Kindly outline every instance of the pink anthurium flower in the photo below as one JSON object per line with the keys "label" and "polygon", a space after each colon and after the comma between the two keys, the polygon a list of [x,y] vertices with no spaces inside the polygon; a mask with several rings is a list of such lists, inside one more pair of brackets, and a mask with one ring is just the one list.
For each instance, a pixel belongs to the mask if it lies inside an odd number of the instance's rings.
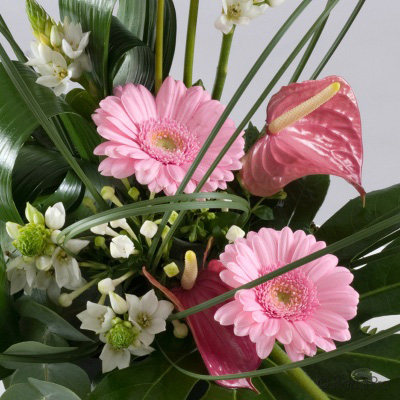
{"label": "pink anthurium flower", "polygon": [[[199,351],[210,374],[217,375],[233,374],[255,370],[259,367],[261,360],[257,355],[256,348],[249,338],[236,336],[231,326],[222,326],[214,319],[214,315],[220,305],[187,317],[187,322],[191,330]],[[178,310],[182,311],[221,294],[230,289],[219,277],[219,273],[224,267],[218,260],[209,263],[207,269],[199,271],[192,281],[193,285],[190,289],[181,287],[169,290],[157,282],[143,267],[143,273],[151,283],[163,292],[175,305]],[[249,379],[242,378],[240,379],[215,381],[220,385],[227,388],[246,388],[257,391]]]}
{"label": "pink anthurium flower", "polygon": [[363,158],[360,115],[356,99],[350,86],[342,77],[331,76],[320,80],[292,84],[283,88],[271,98],[267,111],[267,124],[266,135],[258,140],[244,157],[241,178],[246,189],[256,196],[270,196],[278,192],[289,183],[304,176],[319,174],[329,174],[342,177],[354,186],[364,198],[365,192],[361,184],[361,173]]}

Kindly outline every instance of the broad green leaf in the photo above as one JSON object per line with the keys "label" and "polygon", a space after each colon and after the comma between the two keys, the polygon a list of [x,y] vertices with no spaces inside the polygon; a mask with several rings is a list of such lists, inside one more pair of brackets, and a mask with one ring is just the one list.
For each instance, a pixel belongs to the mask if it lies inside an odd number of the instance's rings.
{"label": "broad green leaf", "polygon": [[[352,285],[360,295],[360,301],[356,318],[351,321],[351,325],[358,327],[364,322],[372,318],[387,315],[400,314],[400,253],[369,263],[361,269],[353,270],[354,278]],[[388,249],[397,247],[400,243],[400,239],[397,239],[386,248]]]}
{"label": "broad green leaf", "polygon": [[68,343],[65,339],[54,333],[49,329],[47,325],[34,318],[26,318],[24,317],[20,319],[21,339],[23,341],[33,341],[37,342],[53,347],[68,347]]}
{"label": "broad green leaf", "polygon": [[79,341],[90,341],[90,339],[75,328],[56,313],[49,309],[35,302],[28,296],[23,296],[16,301],[16,308],[20,316],[33,318],[45,323],[50,331],[60,336],[70,340]]}
{"label": "broad green leaf", "polygon": [[[154,53],[155,46],[156,26],[157,0],[149,0],[145,1],[139,0],[120,0],[117,16],[120,21],[138,38],[148,45]],[[164,78],[169,74],[175,50],[176,38],[176,16],[174,4],[172,0],[165,0],[164,28],[164,42],[163,47],[164,51],[163,58],[163,68]]]}
{"label": "broad green leaf", "polygon": [[[0,352],[6,349],[15,342],[19,340],[19,331],[17,314],[15,310],[12,296],[9,295],[9,285],[6,273],[6,267],[2,247],[0,247],[0,316],[1,314],[0,323]],[[5,233],[2,228],[2,233],[0,236],[0,243],[3,243],[2,237]]]}
{"label": "broad green leaf", "polygon": [[41,381],[33,378],[29,378],[29,383],[37,390],[43,395],[45,400],[81,400],[75,393],[68,389],[60,385],[53,383]]}
{"label": "broad green leaf", "polygon": [[154,84],[155,59],[154,54],[149,46],[138,38],[130,31],[114,16],[112,20],[110,40],[110,64],[109,68],[110,92],[113,86],[119,85],[123,85],[129,82],[146,86],[150,91]]}
{"label": "broad green leaf", "polygon": [[281,229],[285,226],[288,226],[294,230],[302,229],[305,230],[310,230],[310,226],[323,202],[329,188],[330,180],[328,175],[312,175],[297,180],[287,185],[284,189],[287,194],[287,198],[281,201],[273,208],[274,218],[273,227],[276,229]]}
{"label": "broad green leaf", "polygon": [[110,94],[108,90],[108,66],[109,42],[112,13],[117,0],[59,0],[59,7],[62,20],[66,15],[72,21],[81,23],[84,32],[91,31],[90,38],[87,50],[91,59],[93,67],[92,75],[99,90],[99,98],[102,98]]}
{"label": "broad green leaf", "polygon": [[[358,400],[371,399],[387,399],[396,398],[400,390],[400,339],[399,335],[394,335],[374,344],[318,364],[310,366],[305,368],[306,371],[323,390],[334,399],[344,400],[351,399]],[[377,373],[391,379],[389,382],[377,383],[377,379],[369,375],[370,371]]]}
{"label": "broad green leaf", "polygon": [[65,99],[68,104],[78,113],[87,120],[90,121],[93,113],[98,108],[98,104],[97,104],[86,90],[79,88],[75,88],[67,93]]}
{"label": "broad green leaf", "polygon": [[[330,244],[346,237],[365,228],[369,227],[391,216],[399,213],[400,209],[399,205],[400,199],[400,185],[395,185],[388,188],[371,192],[366,195],[366,204],[364,208],[359,196],[349,202],[323,224],[316,234],[317,240],[323,240]],[[357,243],[336,253],[340,259],[342,263],[348,264],[359,253],[386,235],[396,230],[396,226],[385,231]]]}
{"label": "broad green leaf", "polygon": [[260,206],[258,206],[253,212],[256,216],[262,220],[273,220],[274,218],[273,210],[269,207],[264,205]]}
{"label": "broad green leaf", "polygon": [[0,400],[45,400],[41,393],[29,384],[19,384],[13,386],[6,390],[6,392],[1,396]]}
{"label": "broad green leaf", "polygon": [[[23,222],[18,212],[13,200],[12,183],[12,172],[18,155],[25,142],[31,135],[39,125],[37,120],[23,99],[4,69],[0,64],[0,158],[5,161],[0,164],[0,219],[6,221]],[[41,109],[49,118],[58,115],[66,113],[71,116],[73,115],[76,121],[80,120],[84,123],[88,123],[79,116],[72,109],[66,102],[59,97],[56,97],[52,90],[43,86],[36,84],[37,75],[32,69],[17,62],[14,64],[18,73],[33,94]],[[51,174],[55,171],[50,168],[47,172]],[[59,166],[63,165],[63,161],[59,161]],[[86,135],[86,130],[81,131]],[[41,180],[46,180],[44,175]]]}
{"label": "broad green leaf", "polygon": [[83,398],[91,391],[91,384],[87,374],[83,369],[73,364],[67,363],[62,363],[60,364],[32,364],[16,370],[11,377],[10,382],[10,386],[23,383],[28,383],[28,378],[34,378],[43,381],[54,383],[65,387],[71,390],[80,397]]}

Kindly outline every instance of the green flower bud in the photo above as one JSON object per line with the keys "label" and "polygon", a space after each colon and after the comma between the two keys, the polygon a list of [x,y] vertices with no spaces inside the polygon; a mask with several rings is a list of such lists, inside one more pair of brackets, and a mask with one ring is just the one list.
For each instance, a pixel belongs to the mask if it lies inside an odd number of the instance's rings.
{"label": "green flower bud", "polygon": [[104,186],[101,190],[101,196],[102,196],[104,200],[111,200],[114,198],[115,194],[115,190],[113,187],[109,186]]}
{"label": "green flower bud", "polygon": [[42,213],[41,213],[34,207],[29,203],[27,203],[25,211],[25,216],[29,223],[40,224],[44,225],[45,221],[45,219]]}
{"label": "green flower bud", "polygon": [[107,248],[105,244],[106,240],[105,238],[101,236],[97,236],[94,241],[95,247],[102,248]]}
{"label": "green flower bud", "polygon": [[6,225],[6,230],[9,236],[13,239],[17,239],[17,238],[19,235],[19,230],[21,227],[20,225],[12,222],[7,222]]}
{"label": "green flower bud", "polygon": [[207,218],[208,220],[212,220],[216,218],[216,217],[215,213],[210,212],[208,213],[207,214]]}
{"label": "green flower bud", "polygon": [[26,12],[29,20],[32,27],[33,32],[37,39],[38,39],[43,43],[50,46],[50,37],[52,26],[57,24],[55,22],[39,4],[34,0],[26,0]]}
{"label": "green flower bud", "polygon": [[139,197],[140,193],[138,189],[136,187],[132,187],[128,192],[128,195],[135,201],[137,201]]}
{"label": "green flower bud", "polygon": [[97,213],[97,209],[94,202],[92,198],[86,197],[84,197],[82,201],[82,204],[91,210],[93,214],[95,214]]}
{"label": "green flower bud", "polygon": [[43,253],[44,253],[45,255],[52,256],[56,248],[55,244],[51,243],[48,243],[44,249]]}
{"label": "green flower bud", "polygon": [[19,230],[19,235],[17,239],[12,243],[20,252],[23,256],[32,257],[37,256],[42,254],[47,244],[47,240],[50,235],[49,231],[43,225],[31,223],[26,225]]}
{"label": "green flower bud", "polygon": [[179,214],[175,211],[172,211],[172,212],[168,220],[168,222],[170,225],[174,224],[174,223],[176,220]]}
{"label": "green flower bud", "polygon": [[125,349],[132,345],[137,338],[139,334],[139,330],[135,327],[128,321],[115,324],[107,334],[107,342],[115,349]]}
{"label": "green flower bud", "polygon": [[166,275],[170,278],[171,278],[179,274],[179,269],[176,263],[172,262],[164,266],[163,269]]}

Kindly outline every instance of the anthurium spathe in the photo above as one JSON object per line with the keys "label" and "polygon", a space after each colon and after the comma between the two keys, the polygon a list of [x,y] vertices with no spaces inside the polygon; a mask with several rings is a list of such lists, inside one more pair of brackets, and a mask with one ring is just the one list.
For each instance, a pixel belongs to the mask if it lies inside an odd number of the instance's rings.
{"label": "anthurium spathe", "polygon": [[244,157],[241,175],[243,184],[253,195],[268,196],[275,194],[290,182],[306,175],[329,174],[341,177],[351,183],[363,197],[366,193],[361,185],[361,173],[363,158],[360,115],[356,99],[350,86],[342,77],[331,76],[317,81],[308,81],[301,83],[295,83],[285,87],[272,97],[267,110],[267,122],[266,135],[258,140]]}
{"label": "anthurium spathe", "polygon": [[[232,326],[223,326],[214,320],[214,315],[219,305],[188,317],[187,321],[197,345],[199,351],[207,368],[211,375],[221,375],[238,373],[256,370],[262,361],[257,354],[255,346],[248,337],[235,336]],[[182,286],[169,290],[156,281],[144,268],[144,275],[171,300],[180,312],[228,291],[230,287],[223,283],[219,276],[219,271],[225,267],[218,261],[214,260],[210,262],[207,269],[197,272],[192,268],[186,269],[181,282]],[[219,385],[229,388],[246,388],[255,390],[250,379],[240,379],[216,381]]]}

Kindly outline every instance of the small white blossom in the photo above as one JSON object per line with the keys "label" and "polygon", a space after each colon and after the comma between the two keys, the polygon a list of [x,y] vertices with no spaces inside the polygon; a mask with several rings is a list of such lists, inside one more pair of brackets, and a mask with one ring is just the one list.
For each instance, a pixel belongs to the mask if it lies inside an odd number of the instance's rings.
{"label": "small white blossom", "polygon": [[120,235],[108,226],[108,223],[104,223],[90,228],[90,231],[95,234],[98,235],[105,236],[103,235],[116,236]]}
{"label": "small white blossom", "polygon": [[232,225],[229,229],[226,235],[226,240],[227,238],[229,242],[232,243],[237,239],[239,238],[243,238],[245,236],[245,232],[242,229],[235,225]]}
{"label": "small white blossom", "polygon": [[48,271],[52,266],[52,257],[47,255],[42,255],[37,257],[35,262],[36,268],[40,271]]}
{"label": "small white blossom", "polygon": [[18,224],[11,222],[7,222],[6,225],[6,230],[9,236],[13,239],[17,239],[17,238],[19,234],[19,228],[22,227]]}
{"label": "small white blossom", "polygon": [[269,5],[263,4],[254,4],[253,0],[222,0],[223,12],[217,19],[215,22],[215,27],[226,35],[232,30],[233,25],[248,25],[251,20],[261,15],[265,12]]}
{"label": "small white blossom", "polygon": [[157,224],[156,224],[152,221],[146,220],[148,221],[145,221],[140,230],[140,233],[144,236],[149,239],[152,239],[155,235],[157,232],[158,228]]}
{"label": "small white blossom", "polygon": [[131,354],[138,356],[142,356],[150,354],[154,350],[153,348],[144,346],[140,344],[137,348],[133,345],[127,348],[117,349],[110,344],[106,344],[103,349],[102,353],[99,357],[102,361],[102,372],[104,373],[109,372],[117,368],[119,369],[123,369],[128,367],[130,363]]}
{"label": "small white blossom", "polygon": [[112,309],[113,309],[116,314],[123,314],[127,312],[129,307],[127,301],[125,300],[120,296],[114,292],[109,292],[109,296]]}
{"label": "small white blossom", "polygon": [[118,236],[113,238],[110,244],[110,248],[111,256],[114,258],[127,258],[132,254],[133,254],[135,248],[133,242],[125,235],[120,235]]}
{"label": "small white blossom", "polygon": [[64,29],[64,37],[62,41],[62,48],[65,54],[71,59],[76,59],[80,57],[83,53],[89,42],[89,38],[90,32],[83,33],[81,24],[79,23],[70,22],[67,17],[64,20],[63,31]]}
{"label": "small white blossom", "polygon": [[35,282],[36,278],[36,269],[34,263],[26,262],[24,261],[23,257],[17,257],[9,262],[7,266],[7,276],[10,283],[10,294],[12,295],[19,292],[20,290],[25,289],[26,292],[30,292]]}
{"label": "small white blossom", "polygon": [[77,260],[65,252],[62,248],[58,247],[55,251],[52,257],[52,264],[54,268],[56,281],[59,287],[67,287],[73,289],[75,289],[82,286],[83,280],[79,266]]}
{"label": "small white blossom", "polygon": [[120,228],[125,230],[132,238],[137,239],[137,238],[134,232],[133,231],[125,218],[117,220],[115,220],[110,222],[111,227],[115,229]]}
{"label": "small white blossom", "polygon": [[275,7],[280,5],[286,0],[266,0],[266,3],[271,7]]}
{"label": "small white blossom", "polygon": [[115,290],[115,286],[112,279],[110,278],[105,278],[98,283],[98,289],[101,294],[103,294],[107,295]]}
{"label": "small white blossom", "polygon": [[97,334],[104,333],[108,332],[112,326],[112,321],[115,316],[114,311],[109,307],[101,305],[88,301],[86,310],[77,315],[78,319],[82,322],[81,329],[84,329],[93,331]]}
{"label": "small white blossom", "polygon": [[158,300],[153,289],[151,290],[141,298],[134,295],[125,294],[129,308],[129,320],[133,323],[141,328],[139,338],[142,343],[147,346],[152,343],[156,334],[166,330],[166,323],[165,321],[172,311],[174,307],[171,302],[164,300]]}
{"label": "small white blossom", "polygon": [[52,229],[57,230],[61,229],[64,225],[66,216],[65,209],[62,203],[58,202],[59,203],[54,204],[54,206],[48,208],[45,213],[45,222],[48,227]]}

